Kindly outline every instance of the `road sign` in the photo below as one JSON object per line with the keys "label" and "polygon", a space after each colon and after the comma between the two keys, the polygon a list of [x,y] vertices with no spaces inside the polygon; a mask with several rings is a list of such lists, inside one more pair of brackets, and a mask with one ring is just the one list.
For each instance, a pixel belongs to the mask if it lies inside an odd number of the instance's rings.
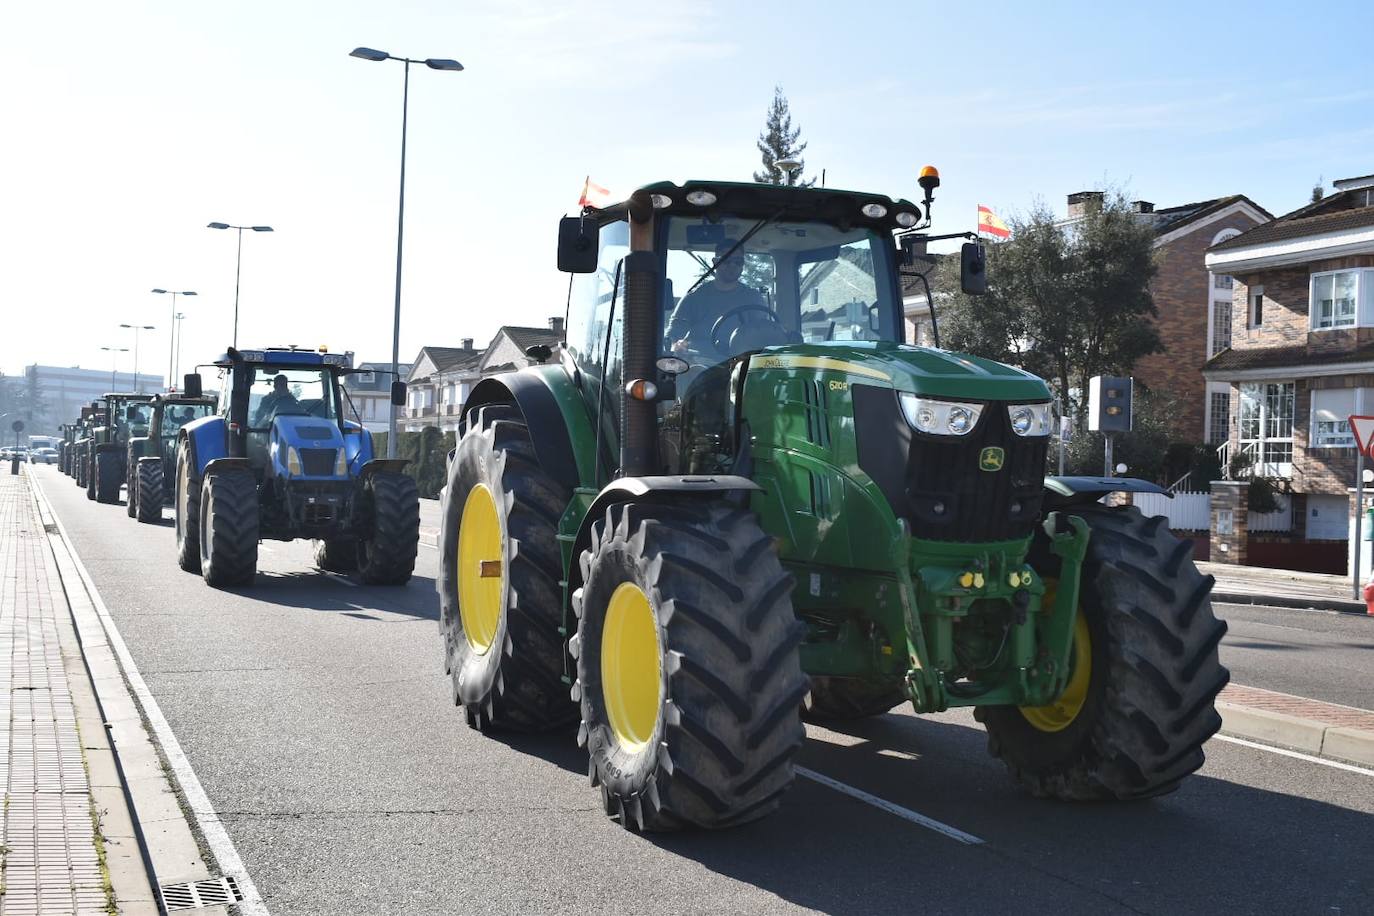
{"label": "road sign", "polygon": [[21,432],[24,428],[24,423],[20,420],[12,421],[11,428],[15,433]]}
{"label": "road sign", "polygon": [[1349,426],[1355,437],[1359,448],[1362,453],[1369,455],[1371,444],[1374,444],[1374,416],[1350,415],[1348,419]]}

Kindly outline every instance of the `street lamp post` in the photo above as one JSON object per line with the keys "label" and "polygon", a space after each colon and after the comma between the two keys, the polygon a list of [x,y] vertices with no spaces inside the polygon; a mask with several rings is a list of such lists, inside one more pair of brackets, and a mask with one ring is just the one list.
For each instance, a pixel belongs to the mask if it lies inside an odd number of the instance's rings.
{"label": "street lamp post", "polygon": [[[407,136],[409,67],[413,63],[423,63],[431,69],[445,71],[460,71],[464,69],[458,61],[449,59],[413,59],[394,56],[386,52],[363,47],[359,47],[350,52],[350,56],[374,62],[394,60],[404,63],[402,127],[400,177],[393,333],[393,357],[392,364],[393,378],[399,378],[399,339],[401,300],[405,187],[406,145]],[[392,402],[389,413],[387,452],[390,459],[397,456],[397,406]]]}
{"label": "street lamp post", "polygon": [[181,323],[184,318],[184,313],[177,312],[174,316],[174,320],[175,358],[173,372],[173,379],[179,378],[179,367],[181,340],[182,331],[181,327]]}
{"label": "street lamp post", "polygon": [[177,319],[179,315],[176,310],[176,299],[177,295],[186,296],[194,296],[199,295],[194,291],[178,291],[155,288],[150,291],[155,294],[170,294],[172,298],[171,322],[170,326],[171,332],[169,339],[169,371],[166,383],[168,390],[173,386],[175,378],[175,369],[174,350],[176,342]]}
{"label": "street lamp post", "polygon": [[233,225],[221,222],[212,222],[207,224],[207,228],[218,229],[232,229],[237,230],[237,245],[235,295],[233,334],[233,346],[237,347],[237,334],[241,264],[242,238],[242,232],[246,229],[256,232],[274,232],[273,228],[269,226],[243,226]]}
{"label": "street lamp post", "polygon": [[135,339],[134,356],[134,370],[135,392],[141,394],[141,380],[138,367],[139,359],[139,331],[144,330],[155,330],[154,326],[123,323],[119,327],[134,330]]}
{"label": "street lamp post", "polygon": [[116,384],[117,362],[118,354],[122,352],[128,352],[128,348],[120,348],[103,346],[99,349],[112,353],[112,363],[111,384],[110,389],[112,392],[117,390]]}

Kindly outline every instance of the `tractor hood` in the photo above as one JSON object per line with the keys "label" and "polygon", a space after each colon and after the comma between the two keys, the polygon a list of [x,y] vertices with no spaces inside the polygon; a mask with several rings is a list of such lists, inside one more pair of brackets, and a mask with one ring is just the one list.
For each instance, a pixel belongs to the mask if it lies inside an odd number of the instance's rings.
{"label": "tractor hood", "polygon": [[945,399],[1030,402],[1051,400],[1047,385],[1035,375],[1001,363],[965,354],[889,342],[844,341],[765,348],[750,359],[749,371],[769,369],[799,369],[837,373],[849,376],[849,383],[892,388]]}
{"label": "tractor hood", "polygon": [[272,421],[271,442],[271,468],[274,476],[284,477],[331,478],[341,476],[336,473],[339,454],[345,445],[343,436],[336,423],[330,420],[307,416],[278,416]]}

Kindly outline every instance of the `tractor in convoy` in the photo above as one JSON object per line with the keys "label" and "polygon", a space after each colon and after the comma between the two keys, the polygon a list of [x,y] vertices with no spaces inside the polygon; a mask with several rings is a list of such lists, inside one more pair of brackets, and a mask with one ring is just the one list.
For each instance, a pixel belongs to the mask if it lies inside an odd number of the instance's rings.
{"label": "tractor in convoy", "polygon": [[90,470],[93,460],[93,432],[105,410],[105,398],[100,398],[92,401],[89,405],[82,407],[81,415],[75,435],[72,460],[69,466],[69,471],[77,486],[87,490],[91,476]]}
{"label": "tractor in convoy", "polygon": [[146,436],[129,438],[126,464],[127,514],[141,522],[156,522],[160,520],[162,507],[170,503],[170,484],[173,476],[166,470],[173,467],[179,430],[190,422],[214,414],[216,405],[211,397],[190,397],[176,393],[156,394],[151,401],[151,414]]}
{"label": "tractor in convoy", "polygon": [[[289,348],[249,350],[230,349],[215,361],[221,384],[217,412],[182,426],[177,437],[174,495],[177,561],[185,571],[200,572],[210,586],[221,587],[249,584],[255,577],[259,539],[315,538],[317,564],[332,572],[355,572],[364,584],[399,585],[410,580],[418,550],[419,504],[415,481],[403,473],[406,460],[374,458],[371,433],[358,422],[347,420],[341,378],[353,372],[350,356]],[[199,375],[188,375],[183,394],[194,399],[202,393]],[[392,402],[405,403],[405,383],[395,382]]]}
{"label": "tractor in convoy", "polygon": [[86,487],[87,497],[101,503],[116,504],[126,477],[127,444],[131,438],[146,435],[151,412],[152,395],[131,393],[108,393],[104,399],[104,407],[93,416],[90,442],[87,447]]}
{"label": "tractor in convoy", "polygon": [[[1134,800],[1168,793],[1204,762],[1203,744],[1221,724],[1213,701],[1229,677],[1216,652],[1226,625],[1213,616],[1208,578],[1162,520],[1100,501],[1113,491],[1161,491],[1154,483],[1121,478],[1045,477],[1053,395],[1040,377],[984,358],[907,344],[899,273],[928,226],[938,172],[923,169],[921,202],[839,190],[704,181],[644,186],[623,202],[562,220],[558,267],[573,274],[565,342],[557,361],[483,379],[468,397],[443,496],[438,584],[447,672],[468,724],[480,730],[540,730],[574,723],[607,814],[638,830],[730,827],[772,812],[793,779],[804,719],[857,719],[909,702],[917,714],[971,706],[1013,779],[1034,795],[1073,800]],[[983,291],[985,254],[972,242],[958,254],[965,292]]]}
{"label": "tractor in convoy", "polygon": [[78,424],[60,424],[62,435],[56,447],[58,452],[58,467],[60,472],[64,474],[70,474],[69,466],[74,452],[74,446]]}

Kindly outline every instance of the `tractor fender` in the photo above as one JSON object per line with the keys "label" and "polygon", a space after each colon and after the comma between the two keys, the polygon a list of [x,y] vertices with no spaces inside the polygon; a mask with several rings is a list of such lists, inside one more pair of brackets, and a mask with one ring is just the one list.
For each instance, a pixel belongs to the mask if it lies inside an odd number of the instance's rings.
{"label": "tractor fender", "polygon": [[238,469],[251,470],[249,459],[245,458],[220,457],[209,461],[203,467],[202,476],[208,476],[220,472]]}
{"label": "tractor fender", "polygon": [[1173,494],[1159,485],[1142,479],[1118,477],[1067,476],[1063,477],[1046,477],[1044,483],[1046,492],[1043,507],[1044,512],[1075,505],[1096,502],[1109,493],[1122,492],[1160,493],[1172,498]]}
{"label": "tractor fender", "polygon": [[466,431],[468,420],[476,409],[488,405],[514,403],[523,415],[537,459],[544,471],[569,490],[583,486],[595,486],[588,466],[595,447],[595,433],[578,389],[561,366],[539,366],[485,378],[475,386],[464,405],[460,434]]}
{"label": "tractor fender", "polygon": [[657,476],[625,477],[613,481],[600,491],[582,518],[572,547],[567,595],[581,585],[581,566],[578,557],[590,545],[592,524],[605,517],[607,507],[617,504],[644,502],[698,501],[705,497],[761,491],[762,487],[748,478],[736,475]]}
{"label": "tractor fender", "polygon": [[181,428],[179,438],[190,442],[190,452],[193,459],[194,475],[197,479],[202,477],[209,462],[228,457],[228,442],[225,418],[217,416],[209,416],[194,421]]}
{"label": "tractor fender", "polygon": [[403,473],[406,467],[410,463],[410,459],[400,458],[393,459],[383,458],[374,458],[363,464],[358,475],[361,480],[373,474],[389,472],[394,473]]}

